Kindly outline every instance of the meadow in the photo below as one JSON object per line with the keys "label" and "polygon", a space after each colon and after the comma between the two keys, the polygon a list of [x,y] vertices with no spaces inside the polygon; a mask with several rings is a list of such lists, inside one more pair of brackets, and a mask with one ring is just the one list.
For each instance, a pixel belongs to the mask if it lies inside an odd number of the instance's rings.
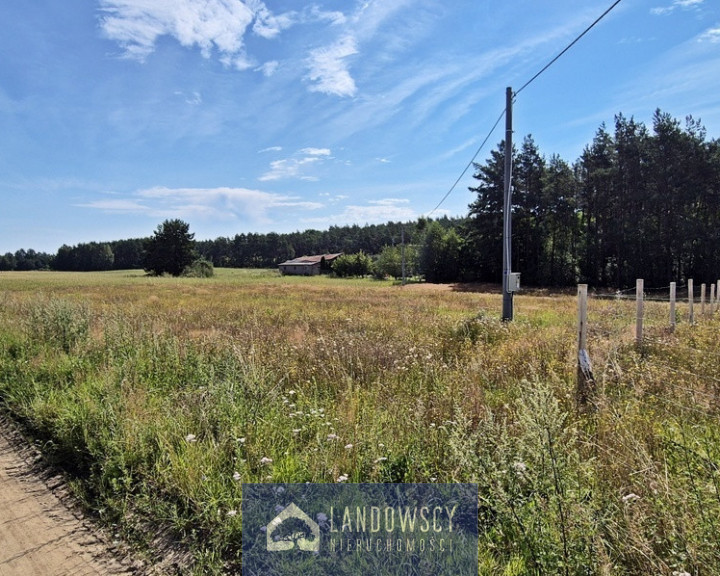
{"label": "meadow", "polygon": [[473,482],[479,484],[479,574],[509,576],[527,574],[720,575],[720,353],[717,348],[718,317],[705,316],[690,326],[680,305],[676,330],[668,330],[667,304],[646,301],[646,343],[638,347],[634,341],[634,302],[612,298],[590,300],[588,346],[598,390],[590,406],[579,408],[576,402],[576,295],[529,290],[515,297],[515,321],[500,322],[501,295],[464,286],[399,285],[385,280],[281,277],[275,271],[221,270],[211,279],[151,278],[134,271],[102,273],[0,273],[0,405],[42,448],[49,460],[64,470],[86,509],[150,557],[158,550],[176,555],[181,574],[240,573],[242,482]]}

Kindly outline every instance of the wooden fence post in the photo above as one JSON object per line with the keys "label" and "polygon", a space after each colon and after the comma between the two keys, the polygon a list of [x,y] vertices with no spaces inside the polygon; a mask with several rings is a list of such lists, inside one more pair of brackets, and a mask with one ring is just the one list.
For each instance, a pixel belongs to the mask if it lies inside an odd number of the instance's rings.
{"label": "wooden fence post", "polygon": [[675,309],[676,305],[676,282],[670,282],[670,324],[671,330],[674,330],[676,325],[676,313]]}
{"label": "wooden fence post", "polygon": [[580,408],[585,407],[594,395],[594,390],[595,386],[590,359],[587,350],[587,302],[588,288],[587,284],[578,284],[578,357],[577,380],[577,401]]}
{"label": "wooden fence post", "polygon": [[710,286],[710,298],[709,309],[711,317],[714,313],[715,305],[715,283],[711,283]]}
{"label": "wooden fence post", "polygon": [[702,282],[701,287],[700,297],[701,309],[701,316],[705,316],[705,312],[706,312],[705,308],[706,292],[706,284]]}
{"label": "wooden fence post", "polygon": [[644,279],[637,279],[636,282],[636,343],[638,346],[642,346],[643,340],[643,324],[644,302]]}
{"label": "wooden fence post", "polygon": [[693,309],[694,299],[694,294],[693,279],[688,279],[688,293],[689,315],[689,323],[692,324],[694,323],[694,313]]}

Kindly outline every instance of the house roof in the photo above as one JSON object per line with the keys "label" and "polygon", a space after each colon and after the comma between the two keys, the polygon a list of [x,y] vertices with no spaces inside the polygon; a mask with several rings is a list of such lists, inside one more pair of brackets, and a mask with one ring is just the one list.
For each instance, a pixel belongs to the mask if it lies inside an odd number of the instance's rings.
{"label": "house roof", "polygon": [[332,254],[328,254],[305,256],[286,261],[280,264],[280,266],[287,265],[295,265],[293,266],[301,265],[313,265],[321,263],[324,258],[327,263],[331,261],[342,255],[344,253],[334,253]]}

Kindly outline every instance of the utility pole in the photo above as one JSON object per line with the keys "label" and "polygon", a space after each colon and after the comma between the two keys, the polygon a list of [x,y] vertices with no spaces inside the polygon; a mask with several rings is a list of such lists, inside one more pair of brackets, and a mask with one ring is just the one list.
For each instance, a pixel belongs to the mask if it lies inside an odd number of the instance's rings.
{"label": "utility pole", "polygon": [[512,231],[511,214],[512,204],[511,200],[512,184],[512,106],[513,94],[511,86],[506,88],[506,109],[505,113],[506,119],[504,179],[504,217],[503,240],[503,273],[502,288],[503,294],[502,321],[509,321],[513,320],[513,292],[516,288],[511,285],[511,276],[512,258],[511,241]]}

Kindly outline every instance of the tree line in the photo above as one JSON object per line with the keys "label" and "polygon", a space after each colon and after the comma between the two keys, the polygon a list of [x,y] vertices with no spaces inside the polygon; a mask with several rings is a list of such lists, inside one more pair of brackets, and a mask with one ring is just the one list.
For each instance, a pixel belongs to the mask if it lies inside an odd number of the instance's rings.
{"label": "tree line", "polygon": [[[684,124],[657,109],[650,129],[631,118],[616,115],[612,134],[603,123],[573,166],[556,155],[546,158],[541,154],[531,136],[524,138],[519,150],[513,150],[513,270],[521,272],[524,285],[569,285],[579,282],[623,289],[634,285],[636,278],[644,278],[647,286],[664,286],[674,280],[715,281],[720,271],[718,241],[720,234],[720,140],[708,140],[706,131],[699,121],[687,116]],[[484,164],[476,165],[477,199],[470,205],[469,216],[462,230],[464,278],[497,282],[501,275],[504,147],[501,143]]]}
{"label": "tree line", "polygon": [[[521,272],[523,285],[566,286],[582,282],[598,287],[628,288],[641,276],[650,287],[693,278],[700,282],[713,282],[720,271],[720,140],[709,140],[702,124],[688,116],[683,123],[658,109],[653,116],[652,129],[620,114],[615,117],[612,131],[603,123],[573,165],[556,155],[543,156],[531,136],[525,136],[519,148],[513,148],[513,270]],[[401,242],[404,237],[407,275],[420,274],[429,282],[480,281],[499,283],[502,276],[502,242],[504,174],[504,145],[502,141],[483,164],[475,164],[476,186],[469,188],[476,196],[466,217],[430,219],[361,226],[333,226],[324,231],[314,229],[283,234],[242,233],[213,240],[194,241],[194,254],[217,267],[272,268],[286,260],[305,255],[342,252],[350,256],[342,261],[342,274],[353,275],[363,270],[380,277],[401,275]],[[85,271],[146,268],[150,238],[62,246],[54,256],[25,249],[0,256],[0,270],[48,269]]]}

